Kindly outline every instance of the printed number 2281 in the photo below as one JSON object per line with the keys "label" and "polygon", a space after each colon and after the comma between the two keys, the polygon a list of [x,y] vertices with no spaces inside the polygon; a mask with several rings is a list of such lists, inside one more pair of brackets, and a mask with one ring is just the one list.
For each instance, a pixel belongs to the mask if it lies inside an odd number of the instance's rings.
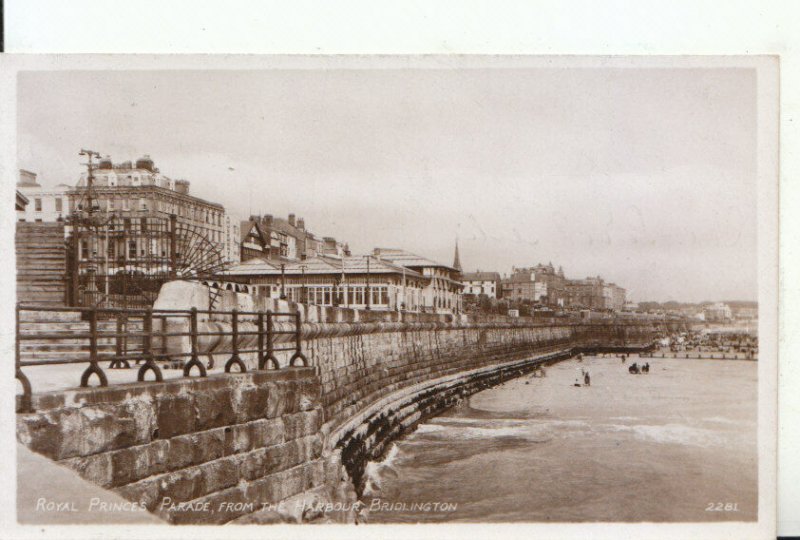
{"label": "printed number 2281", "polygon": [[708,511],[723,511],[727,512],[732,511],[738,511],[738,503],[734,503],[712,502],[708,504],[705,510]]}

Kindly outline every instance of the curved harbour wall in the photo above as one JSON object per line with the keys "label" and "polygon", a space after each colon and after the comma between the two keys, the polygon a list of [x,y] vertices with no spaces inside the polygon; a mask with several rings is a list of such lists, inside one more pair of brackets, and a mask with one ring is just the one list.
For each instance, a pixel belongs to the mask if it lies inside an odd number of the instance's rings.
{"label": "curved harbour wall", "polygon": [[[481,323],[451,316],[421,315],[410,317],[395,313],[363,313],[312,308],[303,313],[303,351],[312,365],[174,380],[82,389],[34,395],[35,412],[17,415],[17,435],[21,443],[79,472],[84,477],[146,507],[173,523],[224,523],[233,520],[266,522],[324,517],[311,506],[293,504],[298,501],[353,502],[360,491],[364,464],[382,453],[388,443],[423,418],[449,406],[465,396],[531,370],[539,364],[563,359],[582,349],[596,347],[642,347],[650,342],[661,329],[654,323],[607,321],[582,324],[558,323],[541,324],[501,318]],[[324,516],[336,520],[352,520],[352,512]],[[211,322],[224,329],[229,322],[220,320]],[[227,353],[216,349],[213,354],[224,358]],[[289,358],[278,357],[283,367]],[[244,362],[252,369],[252,357]],[[279,501],[288,503],[275,510]]]}

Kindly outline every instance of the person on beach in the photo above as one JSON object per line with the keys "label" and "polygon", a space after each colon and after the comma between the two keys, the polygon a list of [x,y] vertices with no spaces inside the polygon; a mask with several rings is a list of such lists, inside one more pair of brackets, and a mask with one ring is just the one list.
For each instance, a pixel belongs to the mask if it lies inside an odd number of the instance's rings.
{"label": "person on beach", "polygon": [[584,385],[586,386],[590,386],[590,376],[588,370],[584,375]]}

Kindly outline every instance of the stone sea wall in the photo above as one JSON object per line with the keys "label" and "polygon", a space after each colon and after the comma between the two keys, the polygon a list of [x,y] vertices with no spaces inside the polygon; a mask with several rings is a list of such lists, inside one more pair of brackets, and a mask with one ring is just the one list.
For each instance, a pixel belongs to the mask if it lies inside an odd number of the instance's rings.
{"label": "stone sea wall", "polygon": [[[302,345],[311,367],[285,367],[290,353],[278,355],[282,369],[257,371],[253,357],[247,359],[248,372],[84,389],[34,395],[34,413],[17,414],[17,440],[35,451],[79,472],[82,476],[135,502],[173,523],[275,522],[320,519],[353,521],[356,512],[323,513],[306,501],[352,503],[363,486],[364,464],[383,453],[388,443],[424,418],[481,389],[592,347],[636,347],[648,344],[661,329],[656,324],[613,321],[533,323],[529,320],[499,318],[477,321],[462,316],[351,311],[300,306]],[[250,309],[290,311],[298,305],[250,305]],[[224,330],[230,325],[225,316],[214,316],[203,322]],[[209,353],[225,360],[231,340]],[[246,309],[232,296],[226,297],[227,308]],[[276,509],[276,503],[304,502]]]}

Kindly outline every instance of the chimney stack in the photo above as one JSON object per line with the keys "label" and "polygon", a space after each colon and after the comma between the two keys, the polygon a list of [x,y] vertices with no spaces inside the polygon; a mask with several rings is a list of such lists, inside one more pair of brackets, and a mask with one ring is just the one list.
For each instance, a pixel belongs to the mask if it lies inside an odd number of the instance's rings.
{"label": "chimney stack", "polygon": [[189,181],[181,179],[175,180],[175,190],[177,193],[186,194],[188,195],[189,191],[189,185],[190,185]]}
{"label": "chimney stack", "polygon": [[19,186],[31,186],[40,187],[36,180],[37,178],[37,174],[23,169],[19,169],[19,180],[17,184]]}
{"label": "chimney stack", "polygon": [[295,215],[294,213],[290,213],[288,216],[288,222],[293,228],[296,224],[295,219]]}
{"label": "chimney stack", "polygon": [[297,224],[297,228],[301,230],[305,230],[305,225],[304,218],[298,218]]}

